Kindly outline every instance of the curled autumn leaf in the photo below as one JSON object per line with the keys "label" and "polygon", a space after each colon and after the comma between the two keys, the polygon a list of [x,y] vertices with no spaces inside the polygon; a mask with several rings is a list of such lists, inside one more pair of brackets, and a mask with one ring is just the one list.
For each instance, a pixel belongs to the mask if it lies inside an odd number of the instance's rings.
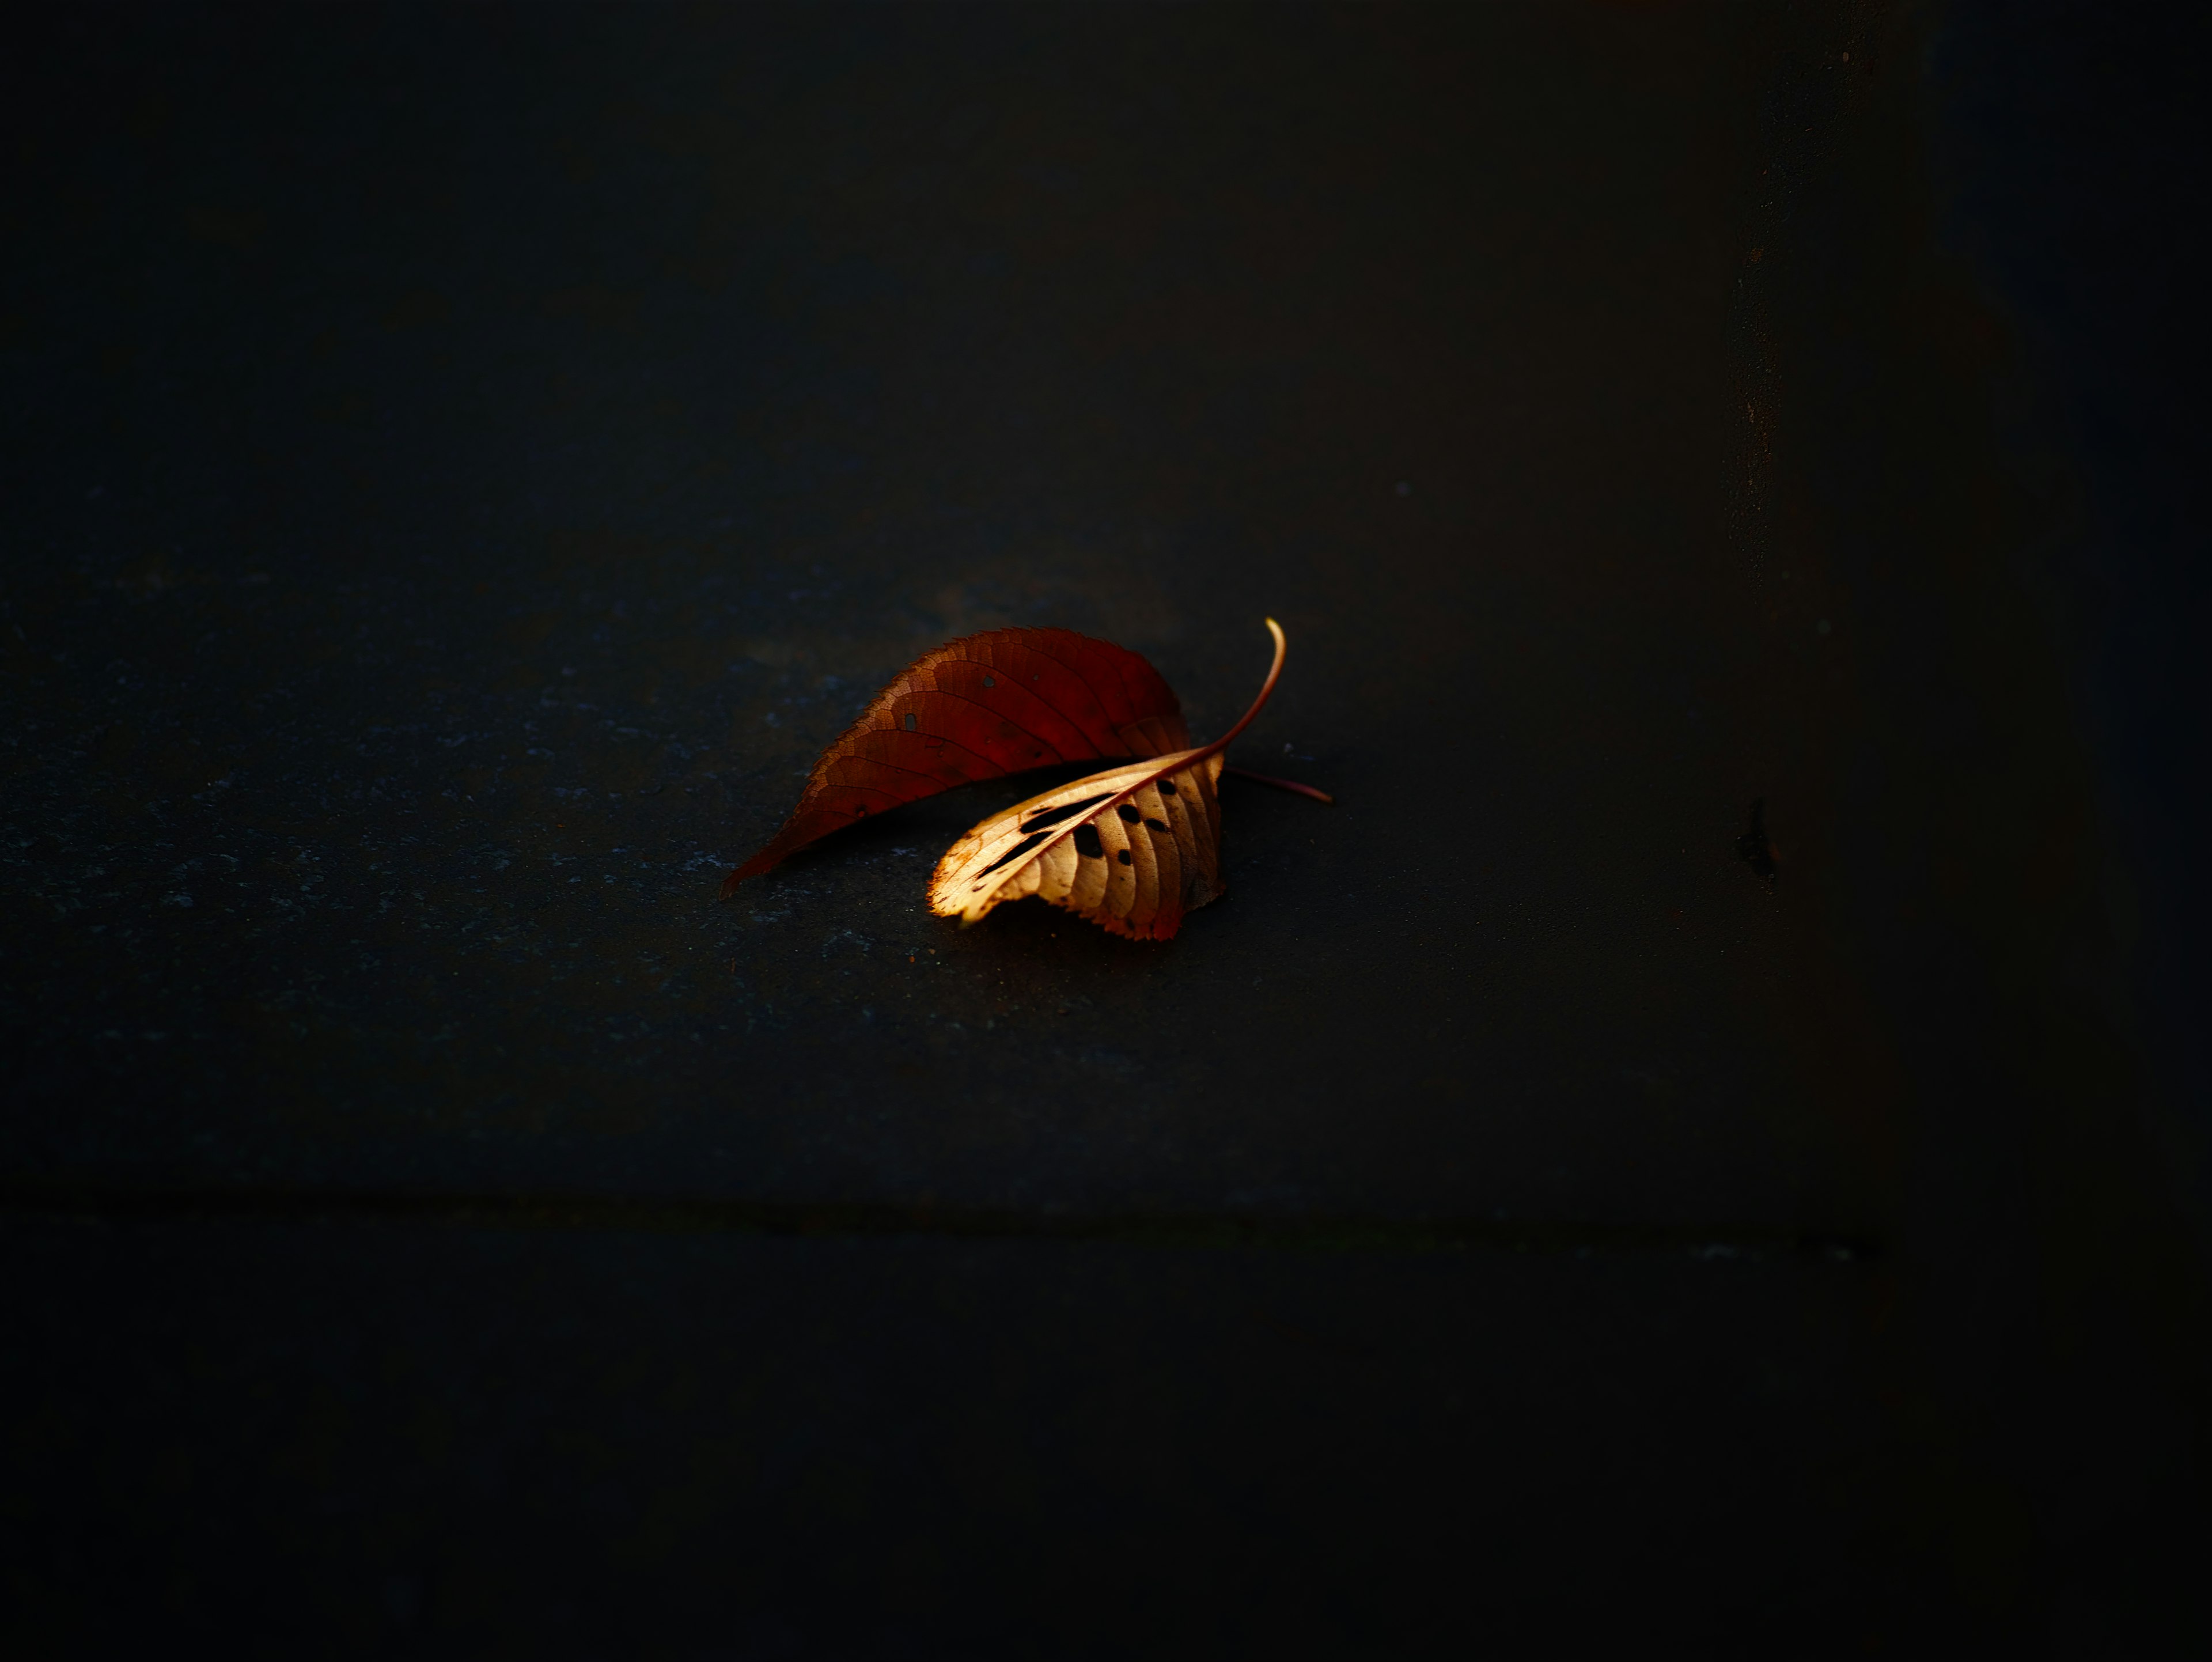
{"label": "curled autumn leaf", "polygon": [[1219,869],[1220,810],[1217,790],[1225,748],[1255,717],[1276,686],[1287,647],[1282,630],[1269,618],[1275,654],[1264,685],[1249,710],[1227,734],[1203,746],[1121,765],[1043,793],[981,822],[949,850],[934,871],[929,892],[933,911],[972,925],[1001,902],[1036,896],[1133,939],[1165,940],[1176,934],[1184,914],[1217,898],[1224,889]]}
{"label": "curled autumn leaf", "polygon": [[817,839],[892,807],[970,782],[1066,762],[1160,756],[1188,747],[1190,740],[1175,693],[1142,655],[1066,630],[1016,628],[969,635],[924,654],[880,692],[854,724],[816,763],[798,806],[772,840],[724,880],[722,898]]}

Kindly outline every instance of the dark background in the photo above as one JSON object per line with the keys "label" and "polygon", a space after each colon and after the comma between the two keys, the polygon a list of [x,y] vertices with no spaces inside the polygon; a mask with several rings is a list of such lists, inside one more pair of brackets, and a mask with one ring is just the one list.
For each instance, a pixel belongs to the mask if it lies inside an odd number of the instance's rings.
{"label": "dark background", "polygon": [[[5,1626],[33,1654],[197,1631],[270,1653],[735,1657],[1549,1651],[1613,1625],[1775,1654],[1856,1655],[1984,1638],[2102,1656],[2204,1643],[2212,1336],[2202,994],[2206,420],[2189,398],[2200,24],[2106,7],[1558,3],[1444,8],[71,8],[10,49],[0,324],[4,819]],[[1235,717],[1265,668],[1264,613],[1291,636],[1284,685],[1236,755],[1337,791],[1338,809],[1227,783],[1229,896],[1152,948],[1025,906],[963,934],[923,910],[928,866],[966,825],[1034,785],[962,792],[841,837],[718,905],[720,875],[774,831],[814,754],[904,661],[951,636],[1012,623],[1074,626],[1146,652],[1207,736]]]}

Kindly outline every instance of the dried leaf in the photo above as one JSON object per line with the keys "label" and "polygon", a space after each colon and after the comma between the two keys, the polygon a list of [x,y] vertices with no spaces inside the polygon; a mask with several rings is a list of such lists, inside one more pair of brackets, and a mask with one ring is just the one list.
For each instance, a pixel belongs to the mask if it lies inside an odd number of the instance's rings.
{"label": "dried leaf", "polygon": [[933,874],[930,892],[932,910],[972,925],[1001,902],[1035,895],[1131,939],[1165,940],[1176,933],[1185,913],[1217,898],[1224,887],[1219,871],[1220,813],[1217,788],[1226,746],[1256,715],[1275,687],[1286,648],[1280,626],[1267,619],[1276,653],[1266,682],[1249,709],[1231,731],[1206,746],[1119,766],[1037,795],[982,822],[948,850]]}
{"label": "dried leaf", "polygon": [[877,813],[966,783],[1069,761],[1158,756],[1188,747],[1189,736],[1174,692],[1142,655],[1066,630],[1005,629],[964,636],[923,655],[880,692],[858,721],[817,761],[797,807],[773,840],[724,880],[725,899],[746,879],[765,873],[802,846]]}

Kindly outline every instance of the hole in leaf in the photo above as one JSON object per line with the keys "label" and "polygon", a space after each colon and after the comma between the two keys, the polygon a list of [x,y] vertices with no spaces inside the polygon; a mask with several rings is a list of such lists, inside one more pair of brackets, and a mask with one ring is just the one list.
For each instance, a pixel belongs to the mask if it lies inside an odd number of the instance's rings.
{"label": "hole in leaf", "polygon": [[1087,858],[1103,858],[1104,851],[1103,843],[1097,827],[1087,822],[1075,828],[1074,840],[1079,854]]}
{"label": "hole in leaf", "polygon": [[1046,833],[1039,832],[1025,838],[985,868],[981,874],[985,874],[1000,868],[1017,858],[1028,854],[1046,839]]}
{"label": "hole in leaf", "polygon": [[1094,807],[1111,793],[1103,793],[1040,812],[1024,822],[1021,828],[1024,831],[1032,831],[1059,824],[1078,813]]}
{"label": "hole in leaf", "polygon": [[904,730],[910,732],[917,730],[918,722],[916,714],[910,711],[904,714],[902,719],[902,723]]}

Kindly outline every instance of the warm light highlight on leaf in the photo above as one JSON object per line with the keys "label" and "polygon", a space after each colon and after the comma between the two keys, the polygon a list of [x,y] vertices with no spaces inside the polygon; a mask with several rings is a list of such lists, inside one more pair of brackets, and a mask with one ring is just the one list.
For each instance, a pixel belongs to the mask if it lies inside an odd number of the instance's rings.
{"label": "warm light highlight on leaf", "polygon": [[1003,901],[1036,896],[1132,939],[1165,940],[1176,934],[1184,914],[1217,898],[1225,888],[1219,871],[1220,809],[1217,789],[1225,746],[1256,717],[1279,679],[1287,645],[1279,624],[1267,619],[1276,651],[1267,680],[1249,711],[1229,732],[1206,746],[1119,766],[1042,794],[985,820],[948,850],[932,877],[932,910],[972,925]]}
{"label": "warm light highlight on leaf", "polygon": [[1063,629],[1006,629],[964,636],[923,655],[880,692],[860,717],[816,763],[797,807],[774,839],[724,880],[722,897],[817,839],[878,813],[963,784],[1068,761],[1156,757],[1188,746],[1188,733],[1172,690],[1142,655]]}

